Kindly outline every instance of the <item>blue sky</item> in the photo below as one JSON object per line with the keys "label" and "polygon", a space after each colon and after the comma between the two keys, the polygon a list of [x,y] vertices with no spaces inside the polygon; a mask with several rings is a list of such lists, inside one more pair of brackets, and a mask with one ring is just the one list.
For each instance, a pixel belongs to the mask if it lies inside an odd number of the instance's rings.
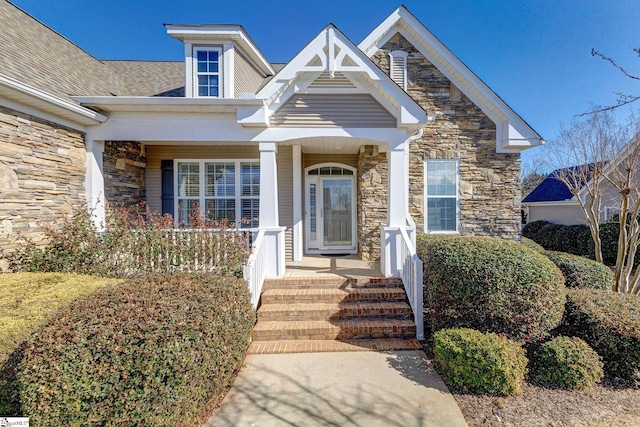
{"label": "blue sky", "polygon": [[[629,48],[640,47],[640,0],[459,0],[453,1],[405,0],[403,4],[456,55],[546,139],[554,139],[560,122],[569,123],[575,115],[588,110],[590,104],[603,105],[615,103],[615,91],[640,95],[640,82],[627,78],[604,61],[590,55],[592,47],[614,58],[636,75],[640,75],[640,59]],[[11,0],[18,6],[71,40],[96,57],[102,59],[181,60],[183,53],[181,43],[167,36],[162,23],[202,24],[207,23],[242,24],[271,62],[287,62],[328,23],[332,23],[357,44],[401,3],[394,1],[373,0],[361,1],[311,0],[268,1],[241,0],[231,1],[201,0],[108,0]],[[529,149],[522,158],[529,162],[537,152]]]}

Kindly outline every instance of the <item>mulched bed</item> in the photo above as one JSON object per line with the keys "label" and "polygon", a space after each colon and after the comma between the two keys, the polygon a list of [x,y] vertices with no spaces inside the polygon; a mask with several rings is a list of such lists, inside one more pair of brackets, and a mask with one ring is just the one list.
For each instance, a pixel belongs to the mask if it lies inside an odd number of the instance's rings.
{"label": "mulched bed", "polygon": [[530,384],[525,384],[522,395],[513,397],[480,396],[467,394],[450,386],[450,388],[469,426],[512,426],[516,427],[565,426],[603,426],[640,426],[640,389],[607,380],[589,390],[574,392],[544,389]]}

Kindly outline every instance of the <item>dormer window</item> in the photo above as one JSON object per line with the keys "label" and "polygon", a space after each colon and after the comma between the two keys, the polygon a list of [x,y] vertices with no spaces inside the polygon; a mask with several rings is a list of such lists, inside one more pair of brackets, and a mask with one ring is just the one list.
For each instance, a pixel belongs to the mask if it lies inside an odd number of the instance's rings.
{"label": "dormer window", "polygon": [[197,97],[221,97],[221,66],[222,50],[218,48],[194,48],[195,91]]}

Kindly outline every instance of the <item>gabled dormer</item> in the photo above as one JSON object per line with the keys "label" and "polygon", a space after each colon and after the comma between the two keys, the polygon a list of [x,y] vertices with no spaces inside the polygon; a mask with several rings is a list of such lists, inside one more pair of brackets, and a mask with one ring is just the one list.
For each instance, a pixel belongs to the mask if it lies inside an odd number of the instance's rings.
{"label": "gabled dormer", "polygon": [[271,65],[253,42],[242,26],[236,25],[193,25],[165,24],[168,35],[184,42],[185,60],[185,97],[192,98],[238,98],[253,95],[266,77],[271,76],[275,73]]}

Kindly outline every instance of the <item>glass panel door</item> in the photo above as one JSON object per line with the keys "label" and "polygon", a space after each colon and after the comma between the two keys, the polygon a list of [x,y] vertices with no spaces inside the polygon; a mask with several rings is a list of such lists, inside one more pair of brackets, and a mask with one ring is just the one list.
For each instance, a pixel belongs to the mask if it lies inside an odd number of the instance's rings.
{"label": "glass panel door", "polygon": [[326,178],[322,180],[323,184],[323,246],[327,247],[342,246],[353,246],[352,237],[353,232],[352,223],[353,216],[352,205],[352,181],[349,179],[330,179]]}

